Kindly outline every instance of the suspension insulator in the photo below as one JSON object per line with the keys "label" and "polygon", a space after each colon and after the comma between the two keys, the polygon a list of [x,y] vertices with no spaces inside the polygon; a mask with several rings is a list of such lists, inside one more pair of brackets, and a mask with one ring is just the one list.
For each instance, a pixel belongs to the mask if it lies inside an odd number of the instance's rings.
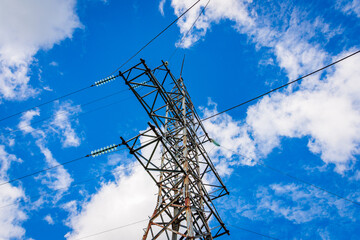
{"label": "suspension insulator", "polygon": [[99,86],[110,82],[114,80],[115,80],[115,78],[119,77],[117,76],[112,75],[112,76],[105,78],[94,83],[96,84],[93,85],[98,86]]}
{"label": "suspension insulator", "polygon": [[112,145],[102,148],[99,149],[91,152],[91,156],[94,157],[98,156],[102,154],[108,153],[116,150],[120,145],[121,144],[114,145],[116,144],[112,144]]}

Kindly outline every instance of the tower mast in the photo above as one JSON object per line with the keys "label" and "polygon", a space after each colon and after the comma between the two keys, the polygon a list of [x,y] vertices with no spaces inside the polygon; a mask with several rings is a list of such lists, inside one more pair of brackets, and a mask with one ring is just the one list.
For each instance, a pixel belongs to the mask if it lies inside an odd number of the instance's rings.
{"label": "tower mast", "polygon": [[120,74],[146,111],[152,121],[147,130],[128,140],[121,138],[123,143],[137,159],[158,186],[157,202],[142,239],[165,239],[170,240],[197,239],[210,240],[229,233],[216,210],[212,201],[229,193],[219,176],[204,147],[204,143],[211,141],[195,110],[182,78],[176,79],[167,66],[167,62],[163,62],[158,68],[150,69],[142,59],[141,62],[125,72],[118,73]]}

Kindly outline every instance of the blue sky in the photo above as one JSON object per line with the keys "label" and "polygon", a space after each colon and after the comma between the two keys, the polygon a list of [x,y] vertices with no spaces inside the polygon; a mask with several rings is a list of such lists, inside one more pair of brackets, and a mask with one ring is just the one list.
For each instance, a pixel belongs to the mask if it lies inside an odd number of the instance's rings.
{"label": "blue sky", "polygon": [[[358,239],[360,210],[358,206],[263,167],[265,164],[360,203],[360,167],[359,163],[360,141],[360,73],[359,64],[360,56],[356,55],[331,68],[252,103],[204,122],[206,129],[223,147],[206,146],[231,194],[217,201],[217,208],[232,234],[221,239],[267,239],[234,227],[243,228],[280,239]],[[178,77],[184,53],[186,56],[183,75],[185,83],[201,117],[205,117],[244,101],[319,68],[359,49],[360,15],[360,2],[355,0],[286,1],[212,0],[190,34],[180,41],[208,1],[201,0],[198,5],[124,67],[124,71],[144,58],[150,67],[160,66],[162,60],[168,60],[170,69]],[[194,2],[190,0],[145,1],[85,0],[13,1],[8,0],[0,2],[0,119],[7,116],[90,85],[111,73]],[[76,239],[145,219],[152,213],[156,199],[156,189],[150,178],[126,150],[94,158],[87,158],[23,180],[0,186],[0,239]],[[97,88],[92,88],[0,122],[0,178],[2,182],[85,155],[96,149],[121,142],[119,137],[129,138],[146,129],[149,120],[141,106],[120,79]],[[143,222],[87,239],[139,239],[147,222]],[[99,101],[91,101],[114,93],[118,93]]]}

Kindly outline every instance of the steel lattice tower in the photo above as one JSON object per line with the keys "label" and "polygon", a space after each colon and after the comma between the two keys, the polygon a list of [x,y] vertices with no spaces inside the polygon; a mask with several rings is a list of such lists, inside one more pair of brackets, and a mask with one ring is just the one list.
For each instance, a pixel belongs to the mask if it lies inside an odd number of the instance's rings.
{"label": "steel lattice tower", "polygon": [[229,193],[219,176],[203,145],[211,140],[204,128],[187,91],[182,78],[176,79],[170,71],[167,62],[163,62],[158,68],[150,69],[142,59],[141,62],[124,72],[119,73],[146,111],[152,121],[147,130],[126,141],[122,138],[122,143],[127,146],[130,151],[154,180],[158,187],[157,201],[156,206],[143,236],[143,240],[150,239],[166,239],[170,240],[193,239],[200,239],[209,240],[229,233],[214,206],[213,201]]}

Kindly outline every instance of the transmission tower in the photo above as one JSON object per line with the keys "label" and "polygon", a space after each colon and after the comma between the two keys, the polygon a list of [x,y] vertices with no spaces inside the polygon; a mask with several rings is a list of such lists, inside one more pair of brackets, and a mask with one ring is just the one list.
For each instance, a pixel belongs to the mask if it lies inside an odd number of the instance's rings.
{"label": "transmission tower", "polygon": [[146,111],[152,121],[147,130],[126,141],[121,137],[122,141],[149,174],[158,187],[156,207],[149,221],[142,239],[166,239],[170,240],[193,239],[210,240],[229,233],[215,208],[213,201],[229,193],[218,174],[204,147],[204,143],[211,141],[196,111],[184,84],[182,77],[178,79],[174,77],[165,61],[158,67],[150,69],[141,58],[141,62],[124,72],[118,72]]}

